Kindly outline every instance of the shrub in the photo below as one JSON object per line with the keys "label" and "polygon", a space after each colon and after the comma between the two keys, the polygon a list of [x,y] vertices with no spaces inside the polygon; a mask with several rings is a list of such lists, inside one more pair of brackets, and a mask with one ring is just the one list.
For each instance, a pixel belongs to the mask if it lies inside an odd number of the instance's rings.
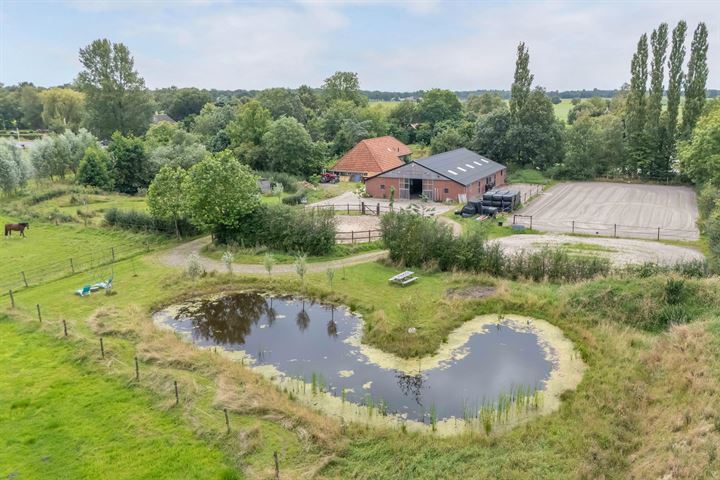
{"label": "shrub", "polygon": [[682,302],[685,292],[685,280],[681,279],[675,279],[671,278],[667,279],[665,287],[665,301],[670,305],[676,305]]}
{"label": "shrub", "polygon": [[[122,210],[115,208],[111,208],[105,214],[104,220],[106,225],[133,231],[150,231],[157,232],[169,235],[175,235],[175,226],[173,220],[165,220],[157,219],[145,212],[134,210]],[[178,228],[182,236],[192,236],[198,234],[199,230],[192,224],[188,220],[183,218],[178,221]]]}
{"label": "shrub", "polygon": [[530,278],[536,281],[548,280],[553,281],[576,281],[608,274],[610,270],[610,262],[604,258],[589,256],[585,257],[571,255],[564,250],[547,248],[538,251],[522,252],[507,255],[497,243],[488,243],[480,230],[476,229],[460,237],[453,237],[451,230],[445,225],[438,223],[434,218],[408,211],[386,213],[381,220],[381,227],[385,244],[390,252],[390,260],[408,266],[423,266],[436,265],[441,271],[458,270],[516,278]]}
{"label": "shrub", "polygon": [[295,254],[303,253],[309,255],[317,256],[329,253],[335,245],[335,219],[332,212],[324,211],[314,211],[292,208],[285,205],[262,205],[252,213],[244,217],[237,228],[220,230],[215,232],[216,239],[222,243],[234,242],[244,245],[262,245],[273,249]]}
{"label": "shrub", "polygon": [[282,198],[282,203],[288,205],[299,205],[306,196],[306,192],[305,189],[300,189],[295,193]]}

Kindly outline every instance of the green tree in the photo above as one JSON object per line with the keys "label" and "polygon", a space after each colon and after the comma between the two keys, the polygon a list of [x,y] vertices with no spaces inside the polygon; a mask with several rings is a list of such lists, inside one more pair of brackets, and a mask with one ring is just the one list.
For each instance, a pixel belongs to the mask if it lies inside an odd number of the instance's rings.
{"label": "green tree", "polygon": [[303,126],[296,119],[289,117],[282,117],[271,124],[268,130],[264,135],[262,144],[268,157],[269,165],[271,170],[306,175],[319,172],[320,163],[316,157],[316,151],[310,136]]}
{"label": "green tree", "polygon": [[529,69],[529,52],[524,42],[520,42],[517,48],[517,57],[513,83],[511,87],[510,110],[511,116],[516,123],[519,116],[523,110],[530,96],[532,83],[534,78]]}
{"label": "green tree", "polygon": [[672,44],[668,63],[669,79],[667,95],[667,112],[665,130],[665,139],[663,143],[665,147],[664,157],[664,161],[670,164],[676,153],[677,132],[683,75],[683,64],[685,56],[685,43],[687,26],[685,21],[680,21],[673,30],[672,35]]}
{"label": "green tree", "polygon": [[32,174],[32,167],[28,161],[22,149],[10,140],[0,140],[0,189],[5,194],[12,194],[18,189],[24,187]]}
{"label": "green tree", "polygon": [[260,205],[259,190],[257,184],[257,178],[247,166],[243,165],[228,152],[224,152],[219,154],[210,156],[191,168],[183,184],[182,190],[185,196],[185,209],[195,224],[215,231],[235,228],[242,222],[242,218],[255,210]]}
{"label": "green tree", "polygon": [[427,123],[433,126],[439,122],[449,120],[458,120],[462,112],[462,106],[456,94],[448,90],[436,89],[432,89],[425,93],[419,103],[418,112],[418,117],[421,122]]}
{"label": "green tree", "polygon": [[573,105],[568,114],[568,124],[572,125],[576,120],[585,117],[598,117],[607,113],[610,107],[610,101],[607,100],[600,97],[592,97],[589,99],[583,100]]}
{"label": "green tree", "polygon": [[115,189],[121,193],[134,194],[141,188],[147,187],[151,178],[151,170],[142,139],[138,137],[130,136],[126,137],[117,132],[112,135],[108,148],[112,158],[112,177]]}
{"label": "green tree", "polygon": [[685,101],[683,109],[682,130],[685,137],[689,137],[703,110],[706,99],[706,85],[708,73],[707,59],[708,43],[707,36],[708,34],[706,25],[701,22],[698,25],[694,33],[691,48],[690,58],[688,63],[686,80],[685,85]]}
{"label": "green tree", "polygon": [[650,89],[648,93],[645,127],[645,137],[648,143],[647,148],[649,154],[640,165],[643,171],[653,175],[667,174],[671,166],[663,160],[666,149],[662,115],[662,103],[664,92],[664,68],[668,43],[668,27],[667,23],[662,23],[657,29],[653,30],[650,41],[651,53]]}
{"label": "green tree", "polygon": [[63,132],[67,129],[75,131],[79,128],[83,120],[85,111],[85,102],[83,93],[67,88],[53,88],[41,92],[40,96],[42,104],[42,118],[47,128],[56,132]]}
{"label": "green tree", "polygon": [[138,135],[144,134],[150,122],[154,107],[151,97],[145,86],[144,80],[134,68],[134,61],[127,47],[121,43],[112,43],[106,39],[99,39],[80,50],[80,62],[84,66],[77,79],[77,84],[86,97],[86,107],[88,115],[87,123],[91,131],[101,138],[109,138],[116,130],[125,135],[129,134]]}
{"label": "green tree", "polygon": [[633,56],[631,64],[631,78],[626,107],[626,135],[628,159],[627,169],[634,174],[643,164],[648,155],[647,141],[645,134],[645,127],[647,115],[647,100],[646,96],[648,51],[647,35],[643,34],[638,42],[637,49]]}
{"label": "green tree", "polygon": [[689,177],[695,184],[701,185],[707,182],[720,187],[720,101],[715,100],[707,106],[705,113],[700,117],[688,140],[681,142],[678,148],[680,171]]}
{"label": "green tree", "polygon": [[179,166],[186,169],[199,162],[207,155],[207,151],[196,135],[187,132],[175,124],[168,122],[161,122],[151,126],[145,136],[145,145],[149,162],[151,176],[159,170],[162,166],[167,165]]}
{"label": "green tree", "polygon": [[291,90],[284,88],[271,88],[262,91],[255,97],[258,102],[271,113],[273,119],[277,119],[283,116],[292,117],[304,124],[307,119],[304,107],[297,93]]}
{"label": "green tree", "polygon": [[320,111],[321,106],[321,102],[320,98],[317,94],[314,89],[306,85],[302,85],[297,89],[297,94],[299,98],[301,103],[306,110],[306,115],[311,112],[314,114]]}
{"label": "green tree", "polygon": [[360,91],[360,83],[357,73],[351,72],[343,72],[339,71],[325,79],[322,88],[322,95],[326,103],[330,104],[336,101],[348,101],[352,102],[356,105],[361,106],[368,104],[367,98]]}
{"label": "green tree", "polygon": [[176,166],[164,165],[160,170],[151,183],[148,189],[147,200],[149,210],[153,217],[161,219],[165,219],[173,221],[177,238],[180,239],[179,220],[182,216],[185,203],[184,190],[183,190],[188,174],[183,168]]}
{"label": "green tree", "polygon": [[436,154],[457,149],[466,146],[468,142],[468,138],[463,133],[457,126],[447,126],[434,135],[431,141],[431,154]]}
{"label": "green tree", "polygon": [[509,109],[502,107],[480,116],[476,122],[474,136],[472,142],[473,150],[489,158],[505,164],[512,162],[512,150],[508,136],[512,121]]}
{"label": "green tree", "polygon": [[565,156],[563,161],[553,172],[560,177],[576,179],[591,179],[604,174],[615,168],[621,168],[624,160],[624,145],[622,137],[623,129],[621,117],[611,114],[607,114],[600,116],[581,116],[570,126],[565,130]]}
{"label": "green tree", "polygon": [[514,118],[511,113],[511,124],[507,136],[512,158],[517,166],[530,166],[541,169],[546,169],[563,160],[563,125],[555,118],[553,104],[542,88],[537,87],[532,92]]}
{"label": "green tree", "polygon": [[206,91],[193,88],[187,88],[175,89],[170,96],[169,101],[164,109],[169,116],[174,120],[181,121],[190,115],[196,115],[200,113],[204,105],[212,101],[210,94]]}
{"label": "green tree", "polygon": [[39,90],[31,84],[26,84],[21,87],[19,92],[20,100],[20,106],[22,113],[21,121],[26,128],[37,129],[42,128],[44,124],[42,116],[42,112],[43,108]]}
{"label": "green tree", "polygon": [[78,184],[94,186],[103,189],[111,189],[112,183],[109,171],[109,157],[105,150],[97,146],[89,146],[86,150],[84,155],[79,165],[78,172],[76,178]]}
{"label": "green tree", "polygon": [[34,143],[33,147],[30,151],[30,158],[39,177],[56,177],[63,178],[68,171],[76,172],[87,148],[97,145],[97,139],[85,129],[80,129],[76,135],[70,130],[58,135],[48,135]]}
{"label": "green tree", "polygon": [[0,125],[4,130],[12,127],[14,122],[19,122],[22,116],[22,112],[20,104],[20,98],[17,90],[12,91],[4,88],[0,88]]}
{"label": "green tree", "polygon": [[469,97],[466,103],[466,110],[475,114],[476,115],[484,115],[498,108],[502,108],[505,106],[505,102],[499,94],[487,92],[480,95],[474,95]]}
{"label": "green tree", "polygon": [[260,170],[267,168],[267,159],[262,144],[262,138],[269,128],[272,121],[271,113],[255,99],[241,106],[235,119],[225,128],[230,141],[230,148],[236,156],[243,163]]}
{"label": "green tree", "polygon": [[227,104],[219,106],[208,102],[201,110],[200,114],[196,117],[193,125],[191,131],[199,136],[205,144],[209,147],[208,143],[217,133],[221,131],[235,118],[237,110],[237,106],[232,104]]}

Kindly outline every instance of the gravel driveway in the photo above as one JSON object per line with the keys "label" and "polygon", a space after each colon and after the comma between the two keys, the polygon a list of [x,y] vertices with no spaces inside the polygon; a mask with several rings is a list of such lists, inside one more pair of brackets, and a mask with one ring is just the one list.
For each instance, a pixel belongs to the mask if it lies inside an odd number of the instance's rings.
{"label": "gravel driveway", "polygon": [[[571,251],[584,254],[594,254],[609,258],[613,264],[618,266],[650,262],[665,265],[672,265],[682,261],[704,259],[703,255],[698,251],[688,248],[650,241],[625,239],[603,238],[594,238],[560,235],[539,235],[523,234],[500,238],[494,241],[498,243],[507,251],[537,250],[545,246],[557,247],[565,246]],[[587,245],[583,247],[578,244]]]}

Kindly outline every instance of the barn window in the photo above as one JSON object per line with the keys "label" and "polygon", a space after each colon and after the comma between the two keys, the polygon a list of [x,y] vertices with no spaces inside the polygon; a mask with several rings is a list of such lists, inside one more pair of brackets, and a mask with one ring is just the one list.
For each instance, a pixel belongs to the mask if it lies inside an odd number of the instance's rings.
{"label": "barn window", "polygon": [[380,187],[381,190],[385,190],[385,185],[383,184],[381,184]]}
{"label": "barn window", "polygon": [[449,193],[449,189],[448,188],[444,188],[444,193],[447,194]]}

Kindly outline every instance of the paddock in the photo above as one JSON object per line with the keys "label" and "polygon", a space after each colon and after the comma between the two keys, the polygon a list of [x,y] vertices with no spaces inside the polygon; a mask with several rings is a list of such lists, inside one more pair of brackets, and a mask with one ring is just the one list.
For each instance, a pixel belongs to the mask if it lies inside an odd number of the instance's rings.
{"label": "paddock", "polygon": [[570,182],[559,184],[548,189],[526,207],[516,213],[513,221],[529,227],[531,221],[533,230],[614,237],[679,240],[698,240],[699,233],[696,223],[698,215],[696,194],[690,187],[677,186],[628,184],[597,182]]}

